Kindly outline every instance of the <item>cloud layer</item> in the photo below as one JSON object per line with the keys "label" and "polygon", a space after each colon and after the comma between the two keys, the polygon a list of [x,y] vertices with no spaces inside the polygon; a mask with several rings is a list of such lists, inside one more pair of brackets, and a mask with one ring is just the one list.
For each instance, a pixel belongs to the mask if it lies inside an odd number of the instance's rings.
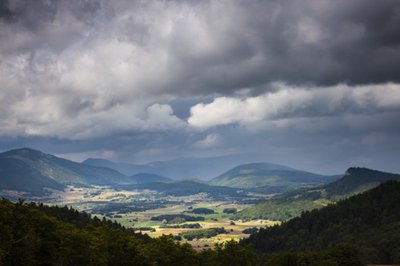
{"label": "cloud layer", "polygon": [[[292,131],[298,131],[297,138],[302,142],[311,134],[322,143],[328,139],[336,143],[365,139],[365,145],[371,145],[379,139],[386,143],[393,142],[392,136],[399,132],[397,126],[390,126],[399,112],[400,56],[400,3],[396,0],[369,1],[323,0],[213,1],[41,0],[3,0],[0,4],[0,142],[43,146],[59,153],[108,154],[133,161],[141,156],[150,159],[196,155],[202,156],[240,152],[244,145],[236,145],[246,140],[252,143],[246,152],[258,152],[259,147],[273,145],[264,136],[281,144],[260,157],[274,154],[289,158],[285,145],[277,134],[291,138]],[[360,151],[359,158],[367,156]],[[328,127],[332,132],[326,134]]]}

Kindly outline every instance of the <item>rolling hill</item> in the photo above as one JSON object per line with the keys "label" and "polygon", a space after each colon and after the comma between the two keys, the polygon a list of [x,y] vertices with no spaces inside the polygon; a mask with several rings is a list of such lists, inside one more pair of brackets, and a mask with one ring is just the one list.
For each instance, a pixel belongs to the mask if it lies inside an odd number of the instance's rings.
{"label": "rolling hill", "polygon": [[120,185],[116,186],[117,188],[124,189],[145,189],[154,190],[167,195],[180,196],[187,196],[194,195],[200,193],[207,193],[211,197],[216,198],[221,197],[223,198],[227,196],[234,197],[238,197],[242,198],[247,196],[248,192],[249,191],[229,187],[217,186],[213,186],[203,183],[196,182],[191,180],[185,180],[181,181],[177,181],[168,183],[160,182],[144,183],[140,184]]}
{"label": "rolling hill", "polygon": [[[278,252],[287,252],[311,250],[318,251],[340,244],[350,245],[357,249],[365,262],[373,264],[400,264],[400,251],[399,247],[400,239],[400,183],[395,181],[389,181],[368,191],[330,205],[322,209],[304,213],[300,216],[278,226],[262,229],[243,242],[252,246],[256,251],[269,253]],[[374,173],[365,169],[358,170],[365,173],[364,177]],[[378,173],[377,178],[383,177]]]}
{"label": "rolling hill", "polygon": [[44,188],[61,189],[70,184],[85,185],[109,185],[116,184],[131,183],[130,179],[122,174],[112,169],[100,167],[95,167],[84,164],[74,162],[35,150],[27,148],[23,148],[5,152],[0,154],[0,189],[22,191],[39,195],[45,192]]}
{"label": "rolling hill", "polygon": [[150,183],[158,182],[165,183],[172,182],[173,180],[167,177],[162,176],[154,174],[144,173],[140,173],[133,175],[130,180],[135,183],[137,184]]}
{"label": "rolling hill", "polygon": [[391,180],[396,180],[400,181],[400,175],[396,174],[382,172],[365,168],[349,168],[343,177],[329,184],[313,188],[305,188],[285,193],[263,203],[257,204],[242,211],[237,214],[237,218],[261,218],[277,220],[286,220],[298,216],[304,211],[320,208],[330,203],[368,190],[384,182]]}
{"label": "rolling hill", "polygon": [[272,191],[272,193],[277,193],[304,187],[312,187],[328,183],[334,180],[337,176],[325,176],[294,169],[281,165],[266,163],[254,163],[248,164],[240,165],[226,172],[221,175],[210,180],[209,184],[214,185],[248,189],[255,188],[261,192],[267,192]]}

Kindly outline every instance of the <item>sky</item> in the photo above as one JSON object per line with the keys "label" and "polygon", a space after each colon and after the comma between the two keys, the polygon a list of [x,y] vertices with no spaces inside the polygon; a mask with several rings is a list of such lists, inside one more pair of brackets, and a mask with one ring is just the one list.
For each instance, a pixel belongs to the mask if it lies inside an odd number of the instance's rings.
{"label": "sky", "polygon": [[278,163],[320,173],[341,173],[351,166],[360,166],[400,173],[400,1],[394,0],[303,0],[183,1],[77,0],[0,0],[0,151],[23,147],[29,147],[78,161],[91,157],[136,163],[194,157],[240,156],[247,160]]}

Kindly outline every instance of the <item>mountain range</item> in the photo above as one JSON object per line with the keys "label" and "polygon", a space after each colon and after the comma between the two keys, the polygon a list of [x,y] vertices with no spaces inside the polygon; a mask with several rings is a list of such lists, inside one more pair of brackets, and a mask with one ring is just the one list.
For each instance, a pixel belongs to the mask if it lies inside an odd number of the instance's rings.
{"label": "mountain range", "polygon": [[[22,148],[8,151],[0,154],[0,189],[21,191],[33,194],[43,194],[47,188],[60,190],[69,185],[85,186],[90,185],[114,185],[175,182],[177,179],[167,178],[167,173],[183,178],[187,174],[186,181],[190,176],[189,168],[195,164],[196,166],[190,173],[196,172],[200,168],[210,168],[218,162],[211,163],[212,159],[192,159],[155,163],[141,166],[122,163],[116,163],[105,160],[89,159],[81,163],[71,161],[28,148]],[[265,163],[242,165],[235,167],[224,174],[212,179],[207,187],[212,191],[211,186],[225,186],[240,189],[247,189],[280,192],[300,187],[308,187],[326,183],[331,179],[327,177],[297,170],[283,166]],[[123,174],[134,169],[141,172],[130,175]],[[204,181],[191,182],[200,187],[199,182],[204,184]],[[155,190],[159,190],[160,185],[155,185]],[[176,173],[180,168],[181,174]],[[117,171],[124,169],[124,173]]]}
{"label": "mountain range", "polygon": [[92,166],[112,168],[128,176],[140,173],[146,173],[169,177],[175,180],[197,179],[202,180],[208,180],[217,176],[227,170],[249,160],[240,156],[239,156],[222,156],[218,157],[196,158],[181,158],[165,161],[156,161],[143,164],[136,164],[115,162],[105,159],[89,158],[81,162]]}
{"label": "mountain range", "polygon": [[[134,189],[149,189],[169,194],[188,195],[202,192],[217,195],[229,195],[240,196],[250,192],[269,193],[279,194],[271,200],[246,209],[236,215],[241,218],[263,218],[283,220],[299,215],[302,211],[321,207],[331,202],[356,193],[362,192],[388,180],[400,180],[400,175],[386,173],[362,168],[350,168],[342,178],[338,179],[338,176],[325,176],[298,170],[282,165],[267,163],[256,163],[239,165],[210,180],[209,182],[193,180],[175,180],[165,176],[169,175],[141,172],[128,176],[116,170],[107,167],[91,165],[94,161],[89,159],[83,163],[74,162],[35,150],[27,148],[22,148],[8,151],[0,154],[0,190],[8,190],[24,192],[34,195],[44,195],[48,189],[62,190],[68,185],[82,186],[101,185]],[[116,163],[109,161],[95,161],[97,163],[111,167],[128,167],[128,165]],[[165,169],[175,169],[176,163],[171,166],[165,166]],[[156,167],[157,171],[161,171],[162,167]],[[182,169],[183,174],[188,166]],[[159,165],[167,165],[167,161]],[[204,164],[209,160],[203,160]]]}
{"label": "mountain range", "polygon": [[[249,164],[242,164],[234,167],[220,175],[209,180],[208,184],[214,186],[222,186],[243,189],[248,189],[254,192],[265,193],[269,194],[274,193],[280,193],[291,190],[304,187],[312,187],[328,183],[339,178],[341,176],[325,176],[295,169],[281,165],[269,163],[251,163]],[[170,161],[149,163],[145,165],[138,165],[114,162],[102,159],[87,159],[82,163],[96,166],[109,167],[124,173],[141,172],[140,175],[169,176],[168,173],[176,177],[170,179],[179,180],[192,180],[191,176],[201,175],[198,169],[206,169],[210,172],[210,168],[215,167],[216,163],[223,159],[219,158],[206,158],[196,159],[190,158]],[[170,182],[165,179],[155,179],[154,182]],[[220,164],[217,169],[221,168]]]}

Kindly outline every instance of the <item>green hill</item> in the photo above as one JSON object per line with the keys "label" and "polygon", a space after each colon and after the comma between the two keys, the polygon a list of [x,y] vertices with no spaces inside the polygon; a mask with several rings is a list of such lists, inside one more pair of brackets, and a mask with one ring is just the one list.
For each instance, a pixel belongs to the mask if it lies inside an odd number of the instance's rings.
{"label": "green hill", "polygon": [[162,176],[154,174],[146,173],[139,173],[132,176],[131,177],[131,181],[137,184],[150,183],[157,182],[161,182],[165,183],[172,182],[173,180],[167,177]]}
{"label": "green hill", "polygon": [[304,211],[310,210],[323,207],[334,201],[348,197],[352,195],[366,191],[388,180],[400,180],[400,175],[382,172],[365,168],[349,168],[342,178],[326,185],[314,188],[300,189],[280,195],[272,199],[245,209],[236,215],[236,219],[249,219],[260,218],[276,220],[286,220],[300,215]]}
{"label": "green hill", "polygon": [[101,167],[95,167],[84,164],[78,163],[64,159],[48,154],[43,153],[39,151],[26,148],[14,150],[6,152],[0,154],[0,189],[14,190],[27,192],[33,194],[44,194],[44,188],[61,189],[66,185],[70,184],[87,185],[109,185],[119,183],[130,183],[129,178],[114,170]]}
{"label": "green hill", "polygon": [[[251,235],[249,239],[243,241],[243,243],[252,245],[256,251],[269,253],[293,251],[322,250],[340,244],[347,244],[356,248],[367,263],[380,264],[400,264],[400,182],[390,181],[368,191],[338,202],[321,209],[303,213],[300,217],[293,219],[278,226],[262,229],[257,233]],[[363,169],[357,169],[367,175],[374,173]]]}
{"label": "green hill", "polygon": [[238,166],[211,180],[210,180],[209,184],[213,185],[226,186],[230,187],[252,189],[256,188],[258,192],[270,193],[277,193],[304,187],[311,187],[331,182],[337,177],[333,176],[325,176],[290,168],[285,166],[267,163],[253,163]]}
{"label": "green hill", "polygon": [[137,184],[125,185],[120,185],[116,186],[117,188],[130,190],[133,189],[146,189],[153,190],[157,191],[166,195],[179,196],[188,196],[200,193],[206,193],[215,200],[219,198],[225,200],[227,196],[231,197],[246,198],[248,194],[248,191],[229,187],[215,186],[210,185],[189,180],[183,180],[185,181],[168,182],[170,183],[158,182]]}

